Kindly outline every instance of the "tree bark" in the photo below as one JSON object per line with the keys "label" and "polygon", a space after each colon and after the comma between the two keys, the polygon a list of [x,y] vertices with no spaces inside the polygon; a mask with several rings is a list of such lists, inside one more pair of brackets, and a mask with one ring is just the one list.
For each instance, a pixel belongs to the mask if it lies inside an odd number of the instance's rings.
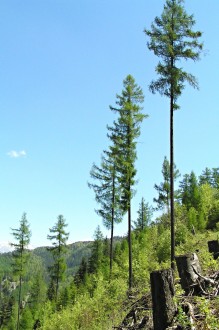
{"label": "tree bark", "polygon": [[154,330],[165,330],[169,326],[170,326],[176,313],[177,309],[173,299],[174,293],[173,272],[171,268],[167,270],[155,271],[150,274],[151,286],[152,298],[153,310],[153,314]]}
{"label": "tree bark", "polygon": [[215,260],[219,257],[219,244],[218,240],[211,240],[213,241],[208,241],[208,249],[210,253],[213,253],[213,256]]}
{"label": "tree bark", "polygon": [[128,237],[129,253],[129,287],[130,291],[132,289],[133,279],[132,261],[132,247],[131,230],[131,201],[128,209]]}
{"label": "tree bark", "polygon": [[112,197],[112,201],[111,218],[111,231],[110,248],[110,279],[112,275],[112,270],[113,254],[113,246],[114,230],[114,210],[115,204],[114,206],[115,202],[115,182],[114,173],[113,176],[113,186]]}
{"label": "tree bark", "polygon": [[193,293],[193,295],[198,295],[200,292],[200,285],[198,281],[197,281],[199,277],[198,274],[201,274],[201,268],[199,263],[198,256],[194,253],[189,253],[189,254],[178,256],[176,256],[176,263],[180,278],[180,282],[183,290],[184,290],[186,295]]}
{"label": "tree bark", "polygon": [[173,96],[171,92],[170,107],[170,210],[171,230],[171,267],[174,271],[175,266],[175,262],[174,264],[175,258],[175,227],[174,206],[174,140],[173,119],[174,113]]}

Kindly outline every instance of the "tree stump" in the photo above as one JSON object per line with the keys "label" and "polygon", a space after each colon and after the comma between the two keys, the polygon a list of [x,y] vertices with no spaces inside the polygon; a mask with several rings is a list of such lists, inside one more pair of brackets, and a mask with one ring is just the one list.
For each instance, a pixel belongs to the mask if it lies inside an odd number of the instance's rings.
{"label": "tree stump", "polygon": [[211,240],[213,241],[208,241],[208,249],[210,253],[212,253],[215,260],[219,257],[219,244],[218,240]]}
{"label": "tree stump", "polygon": [[198,274],[201,274],[201,268],[199,263],[198,256],[194,253],[189,253],[189,254],[178,256],[175,257],[178,271],[180,277],[180,281],[182,288],[185,292],[186,296],[192,293],[194,295],[199,295],[200,291],[200,286],[198,281],[199,277]]}
{"label": "tree stump", "polygon": [[177,307],[173,300],[174,295],[174,291],[173,274],[172,269],[166,269],[168,270],[155,271],[150,274],[151,286],[152,298],[153,310],[153,314],[154,330],[165,330],[169,326],[170,326],[176,313]]}

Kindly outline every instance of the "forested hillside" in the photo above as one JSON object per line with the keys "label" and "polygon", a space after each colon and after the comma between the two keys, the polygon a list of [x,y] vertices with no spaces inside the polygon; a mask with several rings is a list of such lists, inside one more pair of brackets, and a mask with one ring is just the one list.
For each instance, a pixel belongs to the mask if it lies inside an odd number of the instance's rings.
{"label": "forested hillside", "polygon": [[[87,259],[90,255],[91,246],[91,242],[78,242],[68,245],[68,253],[66,256],[66,260],[68,268],[68,271],[74,274],[78,268],[80,264],[82,258],[84,257]],[[44,270],[52,264],[52,257],[47,248],[45,247],[39,247],[30,251],[31,255],[31,260],[36,259],[41,260]],[[1,276],[10,274],[12,270],[11,266],[12,264],[12,260],[13,256],[12,252],[7,252],[9,253],[0,253],[0,272]]]}
{"label": "forested hillside", "polygon": [[[188,15],[181,0],[166,0],[162,14],[155,18],[150,28],[144,30],[148,48],[157,57],[157,64],[155,68],[157,79],[152,81],[149,88],[153,94],[157,92],[168,99],[170,127],[169,133],[170,157],[165,156],[160,168],[162,175],[162,182],[154,182],[154,194],[153,205],[150,205],[144,195],[139,201],[139,207],[135,215],[132,207],[133,200],[137,187],[137,147],[141,133],[141,125],[148,116],[143,110],[144,96],[143,91],[130,73],[124,78],[122,91],[116,95],[114,103],[109,108],[115,116],[113,123],[107,126],[106,134],[109,144],[101,153],[99,163],[92,163],[88,185],[94,194],[97,217],[110,234],[109,238],[103,236],[100,225],[95,229],[93,241],[68,244],[69,235],[67,222],[63,215],[59,214],[53,226],[47,229],[48,246],[30,250],[31,236],[31,225],[24,211],[17,228],[12,229],[12,242],[13,252],[0,255],[0,329],[5,330],[33,329],[50,330],[60,329],[67,330],[149,329],[160,330],[170,329],[215,330],[219,328],[219,167],[205,167],[200,174],[191,169],[189,173],[181,173],[174,161],[174,112],[180,108],[180,97],[187,86],[198,88],[197,78],[183,69],[183,62],[199,60],[203,52],[202,33],[195,29],[195,21],[193,15]],[[127,234],[123,237],[115,237],[116,226],[123,221],[127,222]]]}
{"label": "forested hillside", "polygon": [[[133,288],[129,290],[129,264],[128,259],[129,251],[127,238],[116,238],[113,244],[113,258],[112,263],[110,267],[110,240],[104,238],[99,227],[96,229],[94,242],[78,242],[67,246],[62,263],[66,265],[63,276],[59,278],[57,297],[51,287],[51,274],[50,270],[54,263],[53,251],[45,247],[37,248],[29,253],[22,280],[20,319],[21,328],[28,329],[110,329],[114,326],[125,330],[119,326],[132,307],[134,302],[150,294],[150,273],[154,271],[169,268],[170,262],[170,233],[169,226],[170,222],[169,211],[169,180],[165,179],[164,166],[167,170],[170,163],[165,159],[162,167],[163,181],[154,190],[158,192],[157,201],[157,208],[161,210],[161,215],[153,221],[151,217],[152,209],[142,200],[139,204],[139,210],[136,219],[133,223],[131,236],[132,240],[133,272]],[[192,252],[197,253],[201,266],[203,276],[209,276],[218,270],[218,262],[208,250],[208,241],[218,240],[219,208],[219,170],[207,168],[197,177],[194,172],[180,176],[179,187],[175,193],[175,207],[176,229],[175,235],[176,249],[176,256]],[[14,269],[13,261],[14,257],[12,253],[0,254],[1,274],[1,325],[1,329],[16,329],[17,302],[19,290],[19,278]],[[219,313],[217,306],[218,298],[210,299],[205,296],[204,300],[197,297],[197,305],[200,300],[202,310],[201,315],[202,324],[208,324],[209,329],[213,329]],[[152,318],[151,298],[147,298],[147,308],[139,319]],[[178,283],[178,275],[176,275],[176,299],[183,299],[183,292]],[[188,321],[184,313],[180,312],[176,318],[181,325]],[[199,317],[196,324],[201,324]],[[144,309],[144,305],[139,307]]]}

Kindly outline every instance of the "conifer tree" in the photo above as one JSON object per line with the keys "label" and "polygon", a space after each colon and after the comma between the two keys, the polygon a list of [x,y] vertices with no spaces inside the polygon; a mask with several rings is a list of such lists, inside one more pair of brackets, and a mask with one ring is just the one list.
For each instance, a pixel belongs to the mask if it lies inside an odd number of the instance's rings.
{"label": "conifer tree", "polygon": [[212,184],[214,188],[219,189],[219,168],[212,168],[212,182],[213,180]]}
{"label": "conifer tree", "polygon": [[144,198],[142,197],[141,203],[139,204],[139,208],[137,212],[138,213],[138,217],[136,221],[133,222],[136,230],[140,230],[141,231],[145,229],[150,224],[153,212],[152,209],[153,208],[149,206],[149,203],[146,203]]}
{"label": "conifer tree", "polygon": [[101,231],[100,226],[97,226],[97,227],[94,234],[94,241],[92,245],[91,251],[91,255],[89,259],[88,266],[88,272],[91,274],[97,273],[101,266],[101,265],[103,258],[103,235]]}
{"label": "conifer tree", "polygon": [[65,230],[65,228],[67,225],[63,215],[59,215],[56,224],[49,230],[52,235],[47,235],[47,238],[52,241],[52,246],[47,248],[52,254],[54,262],[52,266],[49,267],[50,281],[50,285],[48,291],[48,299],[57,301],[58,291],[60,282],[63,280],[66,268],[65,255],[67,251],[67,242],[69,235]]}
{"label": "conifer tree", "polygon": [[[165,155],[164,161],[162,166],[163,182],[160,183],[160,185],[155,184],[154,188],[157,190],[158,194],[158,198],[154,198],[153,200],[157,203],[157,207],[156,210],[158,210],[162,209],[166,207],[167,211],[168,215],[169,214],[170,206],[170,165],[168,160],[166,156]],[[179,171],[180,170],[176,169],[176,165],[174,163],[174,180],[175,180],[180,176]]]}
{"label": "conifer tree", "polygon": [[199,177],[199,184],[202,185],[208,183],[211,187],[219,189],[219,168],[215,168],[209,169],[207,166],[202,172],[200,176]]}
{"label": "conifer tree", "polygon": [[44,280],[42,270],[38,269],[37,268],[35,276],[32,279],[32,283],[29,290],[29,301],[30,299],[29,306],[31,311],[35,319],[38,314],[42,301],[45,301],[46,295],[46,284]]}
{"label": "conifer tree", "polygon": [[198,181],[194,172],[193,171],[189,174],[186,174],[183,176],[183,180],[181,181],[179,185],[180,189],[180,197],[182,204],[186,206],[187,210],[188,210],[192,207],[197,210],[199,209],[200,199],[200,190],[199,186]]}
{"label": "conifer tree", "polygon": [[175,235],[174,212],[174,147],[173,118],[174,110],[179,109],[179,106],[177,102],[180,95],[181,95],[186,83],[189,83],[192,87],[197,88],[198,84],[196,78],[191,74],[182,69],[182,61],[190,59],[194,61],[198,60],[202,49],[202,44],[198,41],[201,36],[201,32],[197,31],[193,32],[193,26],[195,25],[195,21],[193,15],[188,15],[183,5],[184,1],[182,0],[166,0],[161,17],[156,17],[151,26],[151,30],[145,30],[146,35],[150,38],[148,45],[149,50],[153,51],[155,55],[159,57],[160,61],[156,67],[156,71],[159,77],[156,81],[151,82],[150,89],[153,94],[157,92],[169,98],[170,102],[170,185],[171,207],[171,265],[174,269],[175,249]]}
{"label": "conifer tree", "polygon": [[199,177],[199,184],[202,185],[207,183],[207,185],[208,183],[211,187],[213,183],[212,180],[213,182],[212,175],[212,171],[207,167],[206,166],[205,171],[204,169]]}
{"label": "conifer tree", "polygon": [[122,212],[119,206],[120,194],[120,188],[118,183],[118,179],[115,162],[115,155],[111,152],[105,151],[105,156],[102,156],[102,160],[99,168],[96,164],[93,164],[90,174],[91,178],[96,181],[93,183],[88,183],[88,186],[93,189],[95,193],[95,197],[97,202],[100,206],[96,211],[99,216],[101,216],[103,223],[106,228],[111,230],[110,249],[110,273],[112,272],[113,250],[113,245],[114,227],[115,223],[118,223],[122,221]]}
{"label": "conifer tree", "polygon": [[74,277],[74,283],[75,283],[77,287],[82,284],[85,285],[86,279],[87,277],[88,265],[86,260],[85,257],[83,257],[80,265],[79,268]]}
{"label": "conifer tree", "polygon": [[27,220],[26,213],[23,213],[23,214],[20,221],[20,225],[19,229],[12,229],[12,234],[16,242],[17,243],[11,243],[11,245],[14,249],[13,254],[12,252],[13,260],[13,270],[15,275],[18,276],[19,280],[18,305],[18,309],[16,327],[17,330],[20,329],[20,309],[22,298],[22,285],[23,281],[26,271],[26,267],[29,255],[28,246],[30,242],[31,232],[29,228],[29,225]]}
{"label": "conifer tree", "polygon": [[111,106],[110,109],[118,115],[118,119],[114,123],[113,127],[108,127],[109,132],[108,136],[113,143],[111,149],[116,156],[116,168],[119,174],[119,182],[121,186],[121,200],[120,205],[123,212],[127,212],[128,216],[128,231],[129,253],[129,288],[132,288],[132,257],[131,234],[131,202],[134,191],[133,188],[136,182],[135,178],[136,174],[135,162],[137,157],[137,153],[136,149],[137,139],[140,134],[140,125],[146,116],[141,112],[142,108],[140,105],[144,100],[142,89],[136,84],[134,78],[129,74],[123,82],[123,89],[121,95],[116,94],[116,108]]}

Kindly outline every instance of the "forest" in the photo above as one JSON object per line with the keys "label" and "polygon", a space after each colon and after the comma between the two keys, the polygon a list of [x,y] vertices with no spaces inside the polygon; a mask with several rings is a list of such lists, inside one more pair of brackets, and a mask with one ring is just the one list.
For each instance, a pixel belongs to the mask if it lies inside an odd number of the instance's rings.
{"label": "forest", "polygon": [[[98,206],[95,211],[101,222],[110,232],[110,238],[104,237],[100,226],[95,229],[93,242],[79,242],[68,245],[68,225],[63,214],[58,215],[53,227],[49,228],[47,234],[48,246],[32,250],[28,248],[31,241],[31,225],[25,212],[21,216],[18,228],[12,228],[12,252],[0,254],[0,329],[6,330],[23,329],[62,330],[147,329],[163,330],[168,329],[219,329],[219,272],[218,268],[219,252],[218,234],[219,228],[219,167],[203,169],[201,173],[180,173],[174,161],[174,112],[180,109],[179,99],[185,87],[198,88],[197,78],[182,68],[183,61],[196,61],[201,57],[203,49],[202,32],[194,30],[195,22],[194,16],[187,14],[183,0],[166,0],[162,14],[155,18],[150,28],[144,30],[148,48],[159,59],[156,68],[157,80],[152,81],[149,88],[152,93],[157,93],[169,99],[169,133],[170,155],[165,157],[161,165],[162,181],[154,183],[154,202],[151,206],[142,195],[136,216],[132,211],[132,200],[137,188],[137,145],[141,132],[141,124],[149,116],[143,112],[144,95],[142,89],[130,73],[124,78],[122,91],[116,95],[115,104],[109,107],[115,116],[113,124],[107,126],[108,148],[102,151],[99,163],[93,163],[89,174],[88,188],[93,191]],[[126,237],[115,236],[116,225],[126,220],[128,229]]]}

